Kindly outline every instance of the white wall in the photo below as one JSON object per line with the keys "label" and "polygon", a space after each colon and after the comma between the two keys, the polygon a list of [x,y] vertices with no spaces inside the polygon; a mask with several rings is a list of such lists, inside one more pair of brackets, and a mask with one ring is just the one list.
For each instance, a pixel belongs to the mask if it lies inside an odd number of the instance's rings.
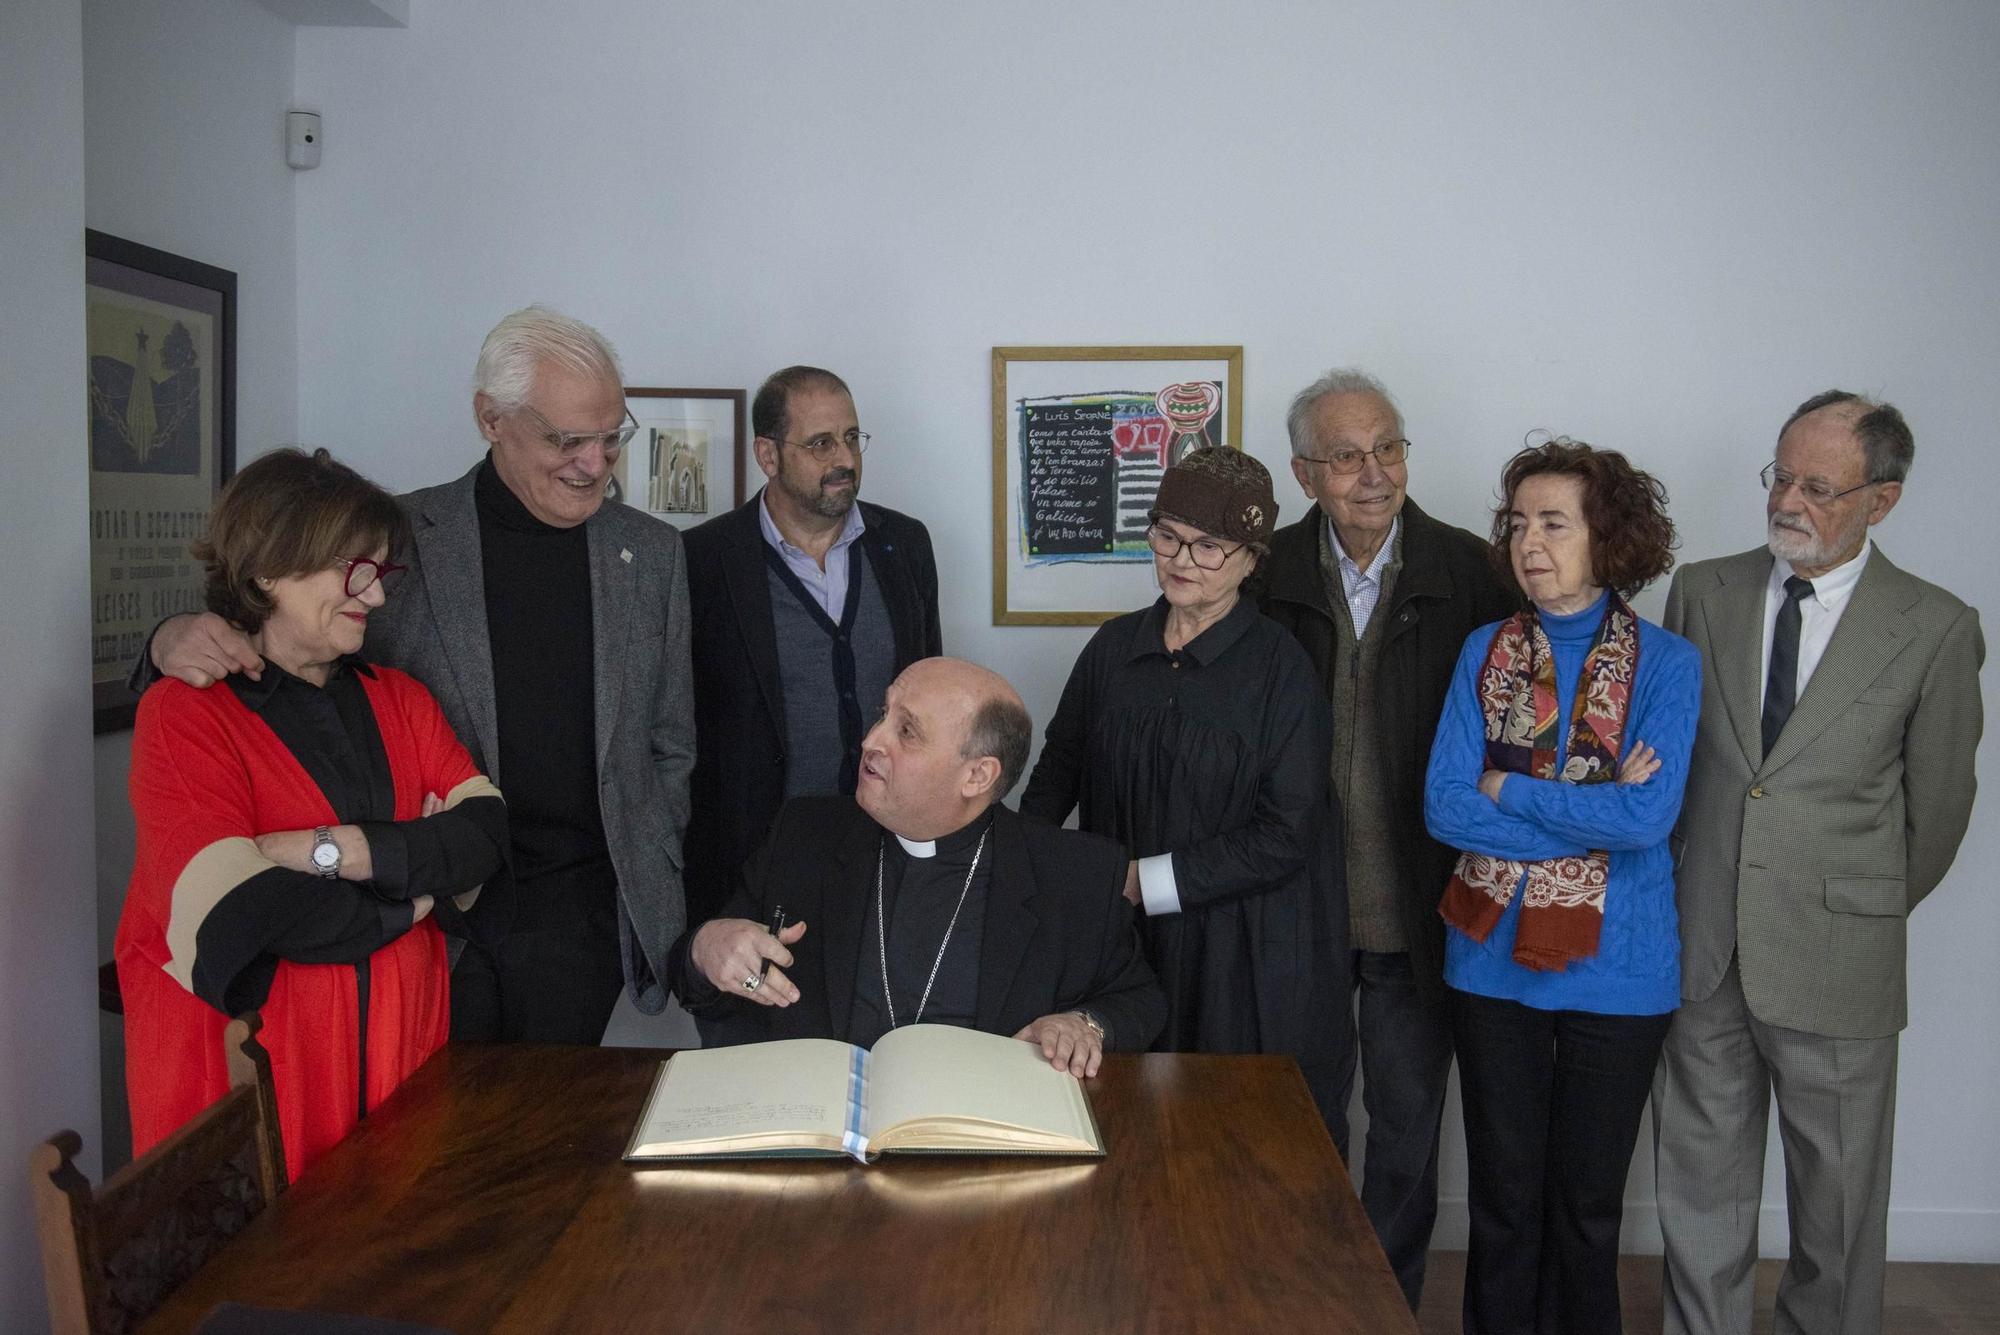
{"label": "white wall", "polygon": [[[744,386],[794,360],[831,365],[850,380],[870,431],[866,495],[923,516],[940,540],[947,645],[1006,671],[1046,718],[1084,633],[989,626],[988,350],[996,343],[1243,343],[1248,448],[1280,467],[1287,396],[1330,363],[1364,363],[1388,378],[1407,408],[1415,493],[1431,512],[1477,526],[1500,462],[1536,426],[1628,450],[1670,485],[1689,557],[1751,547],[1762,530],[1755,476],[1788,409],[1829,384],[1888,394],[1909,412],[1921,445],[1911,489],[1881,537],[1897,560],[1979,602],[1996,557],[1987,430],[2000,415],[2000,256],[1991,227],[1999,203],[2000,9],[1958,3],[1788,5],[1129,4],[1028,0],[1005,6],[585,3],[415,7],[410,31],[302,30],[297,92],[327,115],[325,166],[297,181],[301,432],[399,488],[451,477],[476,457],[466,386],[479,337],[501,312],[546,300],[600,325],[621,345],[633,383]],[[2000,907],[1978,870],[2000,858],[2000,834],[1975,828],[1954,875],[1913,923],[1913,1026],[1905,1042],[1892,1243],[1897,1254],[2000,1260],[2000,1151],[1986,1114],[2000,1099],[2000,972],[1992,966]],[[1643,1246],[1651,1182],[1641,1147],[1631,1242]],[[1448,1130],[1447,1197],[1464,1192],[1456,1120]],[[1304,504],[1281,476],[1287,520]]]}
{"label": "white wall", "polygon": [[5,570],[5,632],[0,638],[0,917],[0,1329],[33,1330],[46,1321],[39,1253],[27,1184],[28,1156],[36,1143],[66,1126],[83,1135],[85,1172],[95,1172],[98,1128],[95,959],[92,948],[90,719],[86,454],[81,445],[84,350],[81,47],[80,0],[15,0],[0,13],[0,250],[0,292],[6,293],[12,332],[0,381],[0,570]]}
{"label": "white wall", "polygon": [[[85,0],[84,12],[83,114],[84,219],[93,228],[236,272],[238,276],[236,430],[238,463],[297,439],[297,321],[293,174],[284,161],[284,113],[292,102],[294,44],[292,24],[250,0],[164,5],[148,0]],[[96,738],[94,774],[98,824],[96,950],[109,960],[133,854],[133,822],[126,794],[130,731]],[[129,1157],[129,1126],[124,1113],[121,1023],[107,1017],[102,1048],[106,1159],[113,1167]]]}

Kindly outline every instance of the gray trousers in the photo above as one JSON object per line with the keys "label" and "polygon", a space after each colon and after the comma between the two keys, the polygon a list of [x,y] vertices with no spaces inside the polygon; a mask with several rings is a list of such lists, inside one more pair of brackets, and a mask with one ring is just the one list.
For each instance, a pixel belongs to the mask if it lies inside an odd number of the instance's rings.
{"label": "gray trousers", "polygon": [[1898,1038],[1833,1039],[1765,1024],[1749,1013],[1734,962],[1713,995],[1677,1011],[1655,1077],[1652,1102],[1658,1203],[1665,1244],[1664,1329],[1669,1335],[1749,1335],[1769,1105],[1775,1093],[1785,1163],[1791,1252],[1777,1292],[1774,1331],[1779,1335],[1873,1335],[1881,1330],[1898,1047]]}
{"label": "gray trousers", "polygon": [[1361,1200],[1411,1309],[1418,1307],[1438,1205],[1438,1162],[1440,1127],[1453,1051],[1450,1028],[1439,987],[1424,990],[1414,978],[1408,954],[1354,951],[1352,981],[1359,994],[1358,1025],[1363,1104],[1368,1116]]}

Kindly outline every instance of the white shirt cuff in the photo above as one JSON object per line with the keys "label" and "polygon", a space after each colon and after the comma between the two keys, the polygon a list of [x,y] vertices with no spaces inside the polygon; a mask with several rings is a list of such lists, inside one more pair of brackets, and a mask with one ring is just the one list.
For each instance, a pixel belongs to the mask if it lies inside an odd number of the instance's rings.
{"label": "white shirt cuff", "polygon": [[1137,865],[1143,904],[1147,915],[1152,916],[1179,913],[1181,909],[1171,853],[1139,858]]}

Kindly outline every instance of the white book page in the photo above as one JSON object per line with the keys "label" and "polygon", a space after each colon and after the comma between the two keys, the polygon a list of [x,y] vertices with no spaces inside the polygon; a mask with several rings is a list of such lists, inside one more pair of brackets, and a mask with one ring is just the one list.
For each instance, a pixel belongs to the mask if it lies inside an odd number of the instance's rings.
{"label": "white book page", "polygon": [[634,1143],[643,1146],[733,1139],[793,1131],[841,1140],[848,1111],[849,1072],[857,1050],[848,1044],[830,1040],[800,1039],[678,1053],[670,1059],[666,1078],[661,1082],[638,1130]]}
{"label": "white book page", "polygon": [[1035,1044],[949,1025],[914,1025],[896,1029],[876,1042],[869,1066],[868,1114],[871,1143],[882,1132],[913,1119],[964,1118],[1047,1132],[1097,1146],[1097,1142],[1078,1079],[1051,1067]]}

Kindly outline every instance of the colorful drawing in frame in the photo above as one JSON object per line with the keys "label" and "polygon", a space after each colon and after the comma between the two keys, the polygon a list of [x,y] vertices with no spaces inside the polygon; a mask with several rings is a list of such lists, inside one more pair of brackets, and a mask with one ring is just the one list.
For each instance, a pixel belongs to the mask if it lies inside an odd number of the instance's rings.
{"label": "colorful drawing in frame", "polygon": [[1146,518],[1166,467],[1192,449],[1211,444],[1237,445],[1240,435],[1241,349],[1234,346],[1141,348],[995,348],[994,353],[994,624],[1093,624],[1149,601],[1156,594],[1145,536]]}
{"label": "colorful drawing in frame", "polygon": [[130,728],[136,702],[124,682],[156,623],[169,614],[203,609],[203,575],[188,546],[203,533],[214,497],[234,470],[235,273],[93,230],[86,230],[86,375],[94,731],[102,733]]}
{"label": "colorful drawing in frame", "polygon": [[1166,468],[1194,448],[1221,442],[1217,417],[1222,399],[1221,386],[1214,382],[1174,383],[1158,391],[1102,391],[1019,400],[1015,438],[1020,455],[1020,522],[1014,536],[1029,567],[1067,561],[1147,562],[1151,557],[1145,542],[1146,517]]}

